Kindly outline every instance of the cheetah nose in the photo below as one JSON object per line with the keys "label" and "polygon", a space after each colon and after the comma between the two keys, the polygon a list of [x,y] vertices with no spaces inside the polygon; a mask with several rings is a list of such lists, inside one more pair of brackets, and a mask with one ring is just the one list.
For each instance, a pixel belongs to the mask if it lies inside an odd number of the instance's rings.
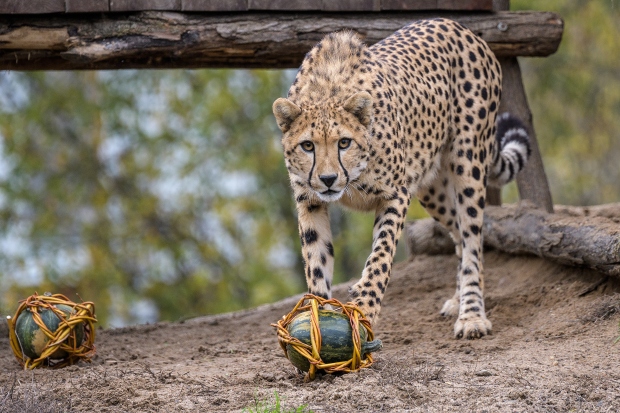
{"label": "cheetah nose", "polygon": [[336,174],[333,174],[329,175],[320,175],[319,178],[328,188],[331,187],[337,178],[339,176]]}

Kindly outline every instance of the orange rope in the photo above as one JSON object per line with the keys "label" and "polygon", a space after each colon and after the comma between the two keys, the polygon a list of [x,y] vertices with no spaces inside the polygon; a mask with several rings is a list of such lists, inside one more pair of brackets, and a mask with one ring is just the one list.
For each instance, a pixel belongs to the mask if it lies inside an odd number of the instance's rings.
{"label": "orange rope", "polygon": [[[310,294],[305,294],[290,313],[276,323],[271,325],[277,329],[278,341],[288,359],[287,345],[291,345],[295,350],[308,360],[310,364],[307,379],[313,381],[317,370],[323,370],[327,373],[344,372],[354,372],[370,366],[373,362],[371,354],[361,354],[360,324],[367,330],[367,341],[372,341],[374,337],[370,322],[356,305],[350,302],[343,304],[336,299],[326,299]],[[350,322],[354,347],[351,359],[340,362],[324,363],[320,356],[322,341],[318,316],[319,306],[324,307],[328,305],[340,308],[341,312],[348,317]],[[287,329],[288,326],[296,316],[305,311],[310,311],[310,318],[311,326],[310,330],[311,344],[309,345],[290,335]],[[309,300],[309,304],[304,304],[305,300]]]}
{"label": "orange rope", "polygon": [[[15,314],[12,319],[8,319],[10,340],[11,347],[18,361],[27,369],[31,369],[41,366],[46,366],[54,368],[58,368],[74,364],[80,360],[90,361],[95,353],[95,330],[94,325],[96,321],[94,302],[84,302],[77,304],[71,301],[65,296],[61,294],[47,295],[40,295],[35,294],[21,301]],[[27,309],[31,312],[34,321],[49,340],[38,358],[32,359],[23,354],[22,347],[15,331],[16,322],[19,315]],[[42,309],[53,311],[58,317],[60,321],[58,328],[54,333],[43,322],[40,313]],[[82,344],[76,343],[76,333],[74,327],[82,323],[84,327],[84,337]],[[63,350],[68,354],[63,359],[49,359],[58,349]],[[56,306],[61,304],[71,307],[74,311],[68,316]]]}

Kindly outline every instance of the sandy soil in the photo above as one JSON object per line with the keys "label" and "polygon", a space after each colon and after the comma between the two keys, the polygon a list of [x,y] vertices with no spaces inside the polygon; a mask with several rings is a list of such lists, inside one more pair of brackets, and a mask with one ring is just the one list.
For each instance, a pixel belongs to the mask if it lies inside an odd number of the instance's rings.
{"label": "sandy soil", "polygon": [[[305,404],[316,412],[400,411],[449,412],[620,412],[620,344],[613,344],[619,333],[620,286],[607,280],[590,293],[579,295],[602,278],[597,272],[559,266],[537,258],[512,256],[490,251],[485,256],[488,314],[494,326],[494,335],[475,341],[455,340],[452,334],[453,321],[437,315],[442,304],[453,292],[457,261],[452,256],[421,256],[396,266],[376,334],[384,343],[384,351],[375,354],[377,362],[368,370],[336,377],[328,375],[306,384],[283,356],[270,324],[292,309],[297,297],[247,311],[176,322],[99,331],[97,338],[98,357],[91,363],[58,370],[22,371],[12,355],[7,338],[0,338],[0,411],[215,412],[239,411],[258,400],[272,399],[276,390],[288,408]],[[336,297],[346,299],[346,285],[336,287]]]}

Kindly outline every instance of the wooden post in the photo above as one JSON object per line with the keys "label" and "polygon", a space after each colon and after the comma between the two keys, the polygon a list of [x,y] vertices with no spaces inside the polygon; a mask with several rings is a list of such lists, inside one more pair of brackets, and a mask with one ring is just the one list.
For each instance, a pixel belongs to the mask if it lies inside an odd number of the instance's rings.
{"label": "wooden post", "polygon": [[[553,212],[553,205],[550,191],[535,133],[533,126],[532,116],[523,85],[519,64],[516,57],[499,57],[503,75],[503,87],[502,100],[500,106],[500,113],[506,111],[510,112],[522,120],[525,124],[531,139],[532,153],[525,168],[517,177],[517,182],[520,198],[532,201],[536,206],[549,212]],[[501,205],[501,193],[499,189],[489,188],[487,192],[487,205]],[[493,12],[510,10],[510,0],[493,0]],[[504,30],[511,29],[507,24]]]}
{"label": "wooden post", "polygon": [[532,153],[524,169],[517,177],[517,182],[520,198],[530,200],[539,208],[551,213],[553,212],[553,204],[549,187],[537,141],[536,135],[533,127],[532,114],[530,110],[522,81],[521,73],[517,58],[499,58],[503,74],[503,85],[502,100],[500,104],[500,112],[509,111],[523,121],[529,133]]}

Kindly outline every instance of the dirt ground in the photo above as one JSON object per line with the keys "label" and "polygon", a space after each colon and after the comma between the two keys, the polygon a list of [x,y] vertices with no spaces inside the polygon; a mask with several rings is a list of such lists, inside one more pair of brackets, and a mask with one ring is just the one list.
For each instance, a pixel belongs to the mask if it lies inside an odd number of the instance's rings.
{"label": "dirt ground", "polygon": [[[336,377],[329,374],[307,384],[283,356],[271,324],[291,310],[298,297],[246,311],[194,319],[178,323],[164,323],[98,331],[97,340],[98,355],[93,362],[58,370],[22,371],[12,355],[7,337],[0,338],[0,411],[183,412],[231,412],[254,406],[255,400],[273,399],[276,390],[286,407],[305,405],[315,412],[568,412],[620,412],[620,343],[613,345],[619,333],[620,286],[608,280],[586,295],[579,295],[603,278],[600,274],[587,270],[560,266],[538,258],[487,252],[485,258],[487,313],[494,326],[494,335],[470,342],[453,338],[452,321],[437,315],[445,299],[453,294],[457,260],[451,256],[420,256],[396,266],[376,333],[384,342],[384,351],[375,354],[376,363],[368,370]],[[336,298],[346,299],[346,284],[336,287]]]}

